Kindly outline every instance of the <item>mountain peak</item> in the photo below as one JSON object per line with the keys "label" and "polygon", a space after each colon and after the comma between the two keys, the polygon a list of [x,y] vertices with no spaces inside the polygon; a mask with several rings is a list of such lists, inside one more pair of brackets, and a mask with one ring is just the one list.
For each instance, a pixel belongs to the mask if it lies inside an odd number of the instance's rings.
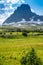
{"label": "mountain peak", "polygon": [[22,9],[29,9],[31,12],[31,9],[29,5],[27,4],[23,4],[19,7]]}
{"label": "mountain peak", "polygon": [[31,21],[32,17],[33,19],[33,21],[37,21],[39,18],[41,22],[42,20],[43,22],[43,16],[40,16],[32,12],[30,6],[27,4],[22,4],[21,6],[17,8],[14,12],[3,24],[8,23],[18,22],[22,20],[23,19],[25,19],[25,21]]}

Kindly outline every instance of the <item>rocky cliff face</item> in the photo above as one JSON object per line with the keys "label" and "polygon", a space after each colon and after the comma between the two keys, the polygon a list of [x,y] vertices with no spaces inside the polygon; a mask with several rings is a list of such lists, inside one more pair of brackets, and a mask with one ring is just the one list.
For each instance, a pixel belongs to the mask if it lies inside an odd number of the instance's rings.
{"label": "rocky cliff face", "polygon": [[37,23],[38,20],[43,21],[43,16],[40,16],[32,12],[30,6],[27,4],[22,4],[21,6],[16,9],[18,10],[15,10],[13,14],[6,20],[5,20],[3,24],[7,23],[7,24],[15,22],[18,22],[22,20],[23,19],[25,19],[25,21],[31,21],[32,18],[34,22],[35,20]]}

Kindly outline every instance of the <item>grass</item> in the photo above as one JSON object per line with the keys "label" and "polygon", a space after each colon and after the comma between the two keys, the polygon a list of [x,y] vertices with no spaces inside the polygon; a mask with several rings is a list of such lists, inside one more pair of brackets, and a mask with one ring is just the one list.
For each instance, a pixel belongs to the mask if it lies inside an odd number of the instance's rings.
{"label": "grass", "polygon": [[43,36],[30,36],[26,37],[18,36],[18,37],[14,39],[15,38],[11,39],[5,38],[5,39],[0,37],[0,65],[20,65],[20,60],[22,57],[23,56],[29,51],[30,51],[32,47],[35,48],[36,54],[37,52],[38,57],[40,57],[43,63]]}

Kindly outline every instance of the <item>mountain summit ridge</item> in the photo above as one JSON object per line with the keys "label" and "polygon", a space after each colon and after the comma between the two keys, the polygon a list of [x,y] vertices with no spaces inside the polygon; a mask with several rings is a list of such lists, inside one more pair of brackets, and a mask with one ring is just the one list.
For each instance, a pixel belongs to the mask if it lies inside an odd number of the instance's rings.
{"label": "mountain summit ridge", "polygon": [[31,11],[31,7],[27,4],[22,4],[21,6],[17,8],[11,16],[5,20],[3,24],[8,23],[16,22],[14,23],[21,21],[23,19],[25,19],[27,21],[31,21],[32,18],[34,22],[35,20],[37,23],[38,20],[43,21],[43,16],[40,16],[35,13]]}

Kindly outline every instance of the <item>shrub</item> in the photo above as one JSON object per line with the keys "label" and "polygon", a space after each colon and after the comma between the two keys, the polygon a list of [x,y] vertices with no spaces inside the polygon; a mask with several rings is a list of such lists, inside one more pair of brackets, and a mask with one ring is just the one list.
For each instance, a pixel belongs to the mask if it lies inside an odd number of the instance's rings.
{"label": "shrub", "polygon": [[1,35],[3,33],[1,32],[0,32]]}
{"label": "shrub", "polygon": [[22,57],[21,61],[21,65],[42,65],[40,58],[38,58],[36,54],[34,49],[32,48],[31,52],[29,53],[27,53],[27,55],[23,57]]}
{"label": "shrub", "polygon": [[12,32],[10,32],[10,35],[12,35]]}
{"label": "shrub", "polygon": [[26,37],[27,37],[27,33],[26,32],[22,32],[22,35]]}

